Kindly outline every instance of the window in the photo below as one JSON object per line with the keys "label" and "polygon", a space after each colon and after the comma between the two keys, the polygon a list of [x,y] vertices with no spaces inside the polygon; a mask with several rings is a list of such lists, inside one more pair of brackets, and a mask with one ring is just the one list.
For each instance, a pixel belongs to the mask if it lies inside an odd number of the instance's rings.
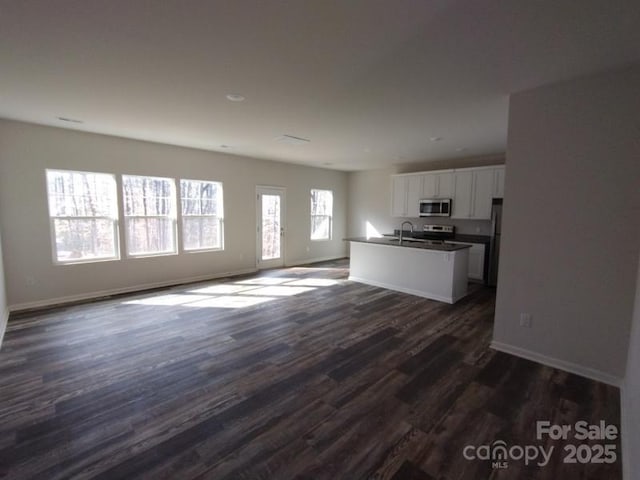
{"label": "window", "polygon": [[122,175],[123,184],[125,228],[127,247],[127,254],[134,256],[143,256],[176,253],[176,212],[175,183],[173,179],[164,178]]}
{"label": "window", "polygon": [[311,189],[311,240],[330,240],[332,237],[332,222],[333,200],[333,193],[329,190],[323,190]]}
{"label": "window", "polygon": [[75,263],[119,259],[117,214],[117,189],[114,175],[102,173],[83,172],[59,170],[47,170],[46,174],[54,260],[58,263]]}
{"label": "window", "polygon": [[223,249],[223,193],[222,184],[218,182],[191,180],[182,179],[180,180],[183,246],[184,250]]}

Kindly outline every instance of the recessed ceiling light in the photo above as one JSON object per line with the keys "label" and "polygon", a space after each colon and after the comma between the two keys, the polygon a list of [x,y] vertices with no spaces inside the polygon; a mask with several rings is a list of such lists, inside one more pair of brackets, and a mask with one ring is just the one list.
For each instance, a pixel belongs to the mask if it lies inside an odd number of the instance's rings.
{"label": "recessed ceiling light", "polygon": [[310,141],[309,139],[305,139],[300,137],[297,137],[290,135],[285,134],[275,138],[276,142],[284,143],[292,145],[300,145],[309,143]]}
{"label": "recessed ceiling light", "polygon": [[245,100],[245,97],[239,94],[227,94],[226,97],[229,101],[236,102],[241,102]]}
{"label": "recessed ceiling light", "polygon": [[430,137],[429,140],[433,142],[442,140],[444,138],[439,136],[433,136],[435,137]]}
{"label": "recessed ceiling light", "polygon": [[57,119],[66,122],[75,123],[79,124],[84,123],[82,120],[69,118],[67,117],[57,117]]}
{"label": "recessed ceiling light", "polygon": [[467,148],[465,147],[460,147],[455,150],[458,152],[462,152],[467,150]]}
{"label": "recessed ceiling light", "polygon": [[323,165],[325,166],[329,166],[334,164],[331,162],[324,162]]}
{"label": "recessed ceiling light", "polygon": [[234,148],[230,145],[222,144],[221,143],[220,148],[226,149],[230,149]]}

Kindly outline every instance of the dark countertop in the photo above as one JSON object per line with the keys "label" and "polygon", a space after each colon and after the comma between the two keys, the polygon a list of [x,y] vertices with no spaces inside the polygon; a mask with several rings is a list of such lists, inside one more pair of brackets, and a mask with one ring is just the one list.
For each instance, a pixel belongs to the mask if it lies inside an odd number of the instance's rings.
{"label": "dark countertop", "polygon": [[491,242],[491,237],[487,235],[483,235],[461,234],[455,234],[453,241],[457,241],[473,243],[480,243],[485,244]]}
{"label": "dark countertop", "polygon": [[399,243],[399,239],[395,237],[386,236],[388,237],[374,237],[370,238],[364,237],[359,237],[345,238],[344,241],[350,241],[355,242],[376,244],[380,245],[412,248],[416,248],[426,250],[431,250],[448,252],[471,248],[467,245],[459,245],[442,242],[437,242],[414,238],[404,238],[401,246]]}
{"label": "dark countertop", "polygon": [[[491,237],[487,235],[461,234],[456,234],[450,238],[445,239],[445,241],[456,241],[472,243],[489,244],[491,241]],[[404,238],[429,239],[440,238],[431,234],[420,232],[414,232],[413,234],[407,230],[403,231]],[[383,234],[386,236],[399,236],[399,230],[394,230],[394,234]]]}

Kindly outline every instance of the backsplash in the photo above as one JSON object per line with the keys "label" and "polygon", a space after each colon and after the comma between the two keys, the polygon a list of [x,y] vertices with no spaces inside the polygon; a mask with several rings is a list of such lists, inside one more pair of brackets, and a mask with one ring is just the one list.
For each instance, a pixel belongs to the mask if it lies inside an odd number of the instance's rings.
{"label": "backsplash", "polygon": [[[415,229],[421,231],[423,226],[426,224],[452,225],[456,227],[456,233],[461,234],[486,235],[491,235],[491,221],[487,220],[464,220],[452,219],[444,217],[436,217],[434,218],[428,218],[409,219],[413,224]],[[405,219],[398,219],[398,229],[400,224]]]}

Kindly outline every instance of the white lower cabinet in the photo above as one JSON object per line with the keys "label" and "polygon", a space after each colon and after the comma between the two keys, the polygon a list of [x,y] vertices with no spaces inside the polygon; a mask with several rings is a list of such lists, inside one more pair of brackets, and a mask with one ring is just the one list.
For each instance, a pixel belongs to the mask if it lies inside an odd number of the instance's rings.
{"label": "white lower cabinet", "polygon": [[469,243],[465,242],[450,241],[446,243],[465,245],[470,245],[468,265],[468,278],[479,281],[484,281],[485,248],[484,244]]}

